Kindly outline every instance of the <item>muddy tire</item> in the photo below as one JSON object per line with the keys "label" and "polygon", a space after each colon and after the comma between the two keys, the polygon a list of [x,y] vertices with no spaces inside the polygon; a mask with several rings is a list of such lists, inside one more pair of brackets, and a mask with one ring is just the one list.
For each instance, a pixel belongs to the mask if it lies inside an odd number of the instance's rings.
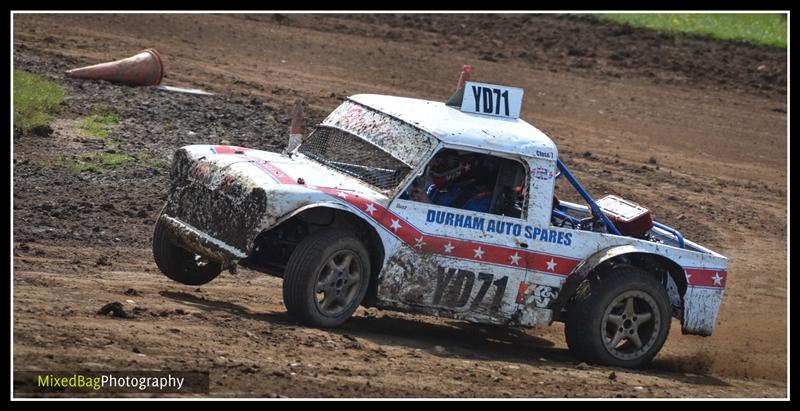
{"label": "muddy tire", "polygon": [[153,241],[153,255],[156,263],[161,272],[169,278],[180,283],[188,285],[203,285],[215,279],[222,271],[221,264],[216,262],[203,260],[199,256],[173,244],[168,235],[167,228],[159,219],[155,227]]}
{"label": "muddy tire", "polygon": [[613,270],[604,272],[600,275],[591,275],[579,288],[568,309],[565,327],[565,335],[570,351],[582,361],[598,364],[631,368],[640,367],[650,362],[662,347],[667,337],[671,321],[671,312],[668,296],[663,286],[651,275],[639,268],[631,266],[617,266]]}
{"label": "muddy tire", "polygon": [[318,327],[336,327],[348,319],[363,301],[369,284],[370,272],[369,257],[365,246],[351,232],[333,229],[327,229],[312,234],[304,239],[295,249],[288,261],[284,275],[283,290],[284,303],[290,315],[307,325]]}

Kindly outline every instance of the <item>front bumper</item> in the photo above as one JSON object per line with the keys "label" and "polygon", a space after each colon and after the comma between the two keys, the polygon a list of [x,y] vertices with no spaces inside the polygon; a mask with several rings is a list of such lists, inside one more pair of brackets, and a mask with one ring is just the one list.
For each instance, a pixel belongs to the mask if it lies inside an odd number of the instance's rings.
{"label": "front bumper", "polygon": [[226,266],[231,264],[235,260],[241,259],[247,257],[246,253],[238,248],[217,239],[180,220],[162,213],[158,220],[168,228],[169,235],[174,242],[181,247],[212,260],[219,262]]}

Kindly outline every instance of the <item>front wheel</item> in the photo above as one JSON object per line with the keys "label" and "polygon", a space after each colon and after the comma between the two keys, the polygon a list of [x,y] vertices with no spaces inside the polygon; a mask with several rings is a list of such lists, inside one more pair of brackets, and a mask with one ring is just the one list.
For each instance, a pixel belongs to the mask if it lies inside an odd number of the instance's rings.
{"label": "front wheel", "polygon": [[222,271],[221,264],[213,261],[209,261],[174,244],[169,238],[166,227],[159,217],[155,227],[153,241],[153,254],[155,262],[162,273],[169,278],[180,283],[188,285],[203,285],[215,279]]}
{"label": "front wheel", "polygon": [[312,234],[303,240],[295,249],[288,261],[284,275],[283,292],[284,302],[289,314],[308,325],[322,327],[336,327],[348,319],[364,299],[369,284],[370,272],[369,258],[366,248],[352,233],[333,229],[327,229]]}
{"label": "front wheel", "polygon": [[587,362],[624,367],[639,367],[648,363],[659,351],[666,340],[670,326],[671,314],[668,296],[664,287],[650,274],[639,268],[631,266],[618,266],[600,276],[593,275],[582,284],[568,310],[565,328],[567,344],[574,355]]}

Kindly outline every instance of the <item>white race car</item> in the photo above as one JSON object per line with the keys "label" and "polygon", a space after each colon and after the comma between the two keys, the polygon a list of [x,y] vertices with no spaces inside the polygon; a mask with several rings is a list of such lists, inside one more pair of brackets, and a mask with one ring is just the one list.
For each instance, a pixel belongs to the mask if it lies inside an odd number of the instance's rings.
{"label": "white race car", "polygon": [[[518,116],[522,98],[521,89],[466,81],[454,106],[439,102],[379,95],[354,95],[341,104],[295,150],[283,154],[227,145],[190,145],[177,150],[173,159],[170,194],[155,227],[153,250],[156,263],[165,276],[184,284],[199,285],[211,281],[225,269],[234,270],[237,264],[283,278],[283,297],[288,312],[306,325],[332,328],[345,322],[360,305],[510,326],[539,326],[564,321],[569,349],[582,361],[626,367],[642,366],[652,359],[665,343],[673,316],[679,319],[684,334],[711,335],[727,279],[727,258],[684,238],[678,231],[652,220],[647,208],[613,195],[595,201],[562,163],[552,139]],[[585,200],[585,205],[557,200],[553,192],[557,178],[566,178]]]}

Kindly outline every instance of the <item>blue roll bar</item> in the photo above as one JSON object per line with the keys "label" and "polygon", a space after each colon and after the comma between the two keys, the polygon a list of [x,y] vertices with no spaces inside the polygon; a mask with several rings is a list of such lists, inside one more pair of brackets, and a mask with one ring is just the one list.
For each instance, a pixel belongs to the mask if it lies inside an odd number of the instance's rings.
{"label": "blue roll bar", "polygon": [[573,224],[573,227],[577,227],[581,224],[580,220],[562,211],[557,209],[553,209],[552,214],[559,218],[563,219],[568,220]]}
{"label": "blue roll bar", "polygon": [[602,211],[593,199],[566,167],[564,163],[559,159],[556,163],[561,175],[565,176],[572,185],[588,204],[593,214],[601,219],[606,226],[609,232],[616,235],[622,235],[615,226]]}
{"label": "blue roll bar", "polygon": [[675,236],[679,244],[679,248],[685,248],[685,243],[684,238],[681,233],[677,230],[673,228],[653,220],[653,225],[661,229],[670,233]]}

